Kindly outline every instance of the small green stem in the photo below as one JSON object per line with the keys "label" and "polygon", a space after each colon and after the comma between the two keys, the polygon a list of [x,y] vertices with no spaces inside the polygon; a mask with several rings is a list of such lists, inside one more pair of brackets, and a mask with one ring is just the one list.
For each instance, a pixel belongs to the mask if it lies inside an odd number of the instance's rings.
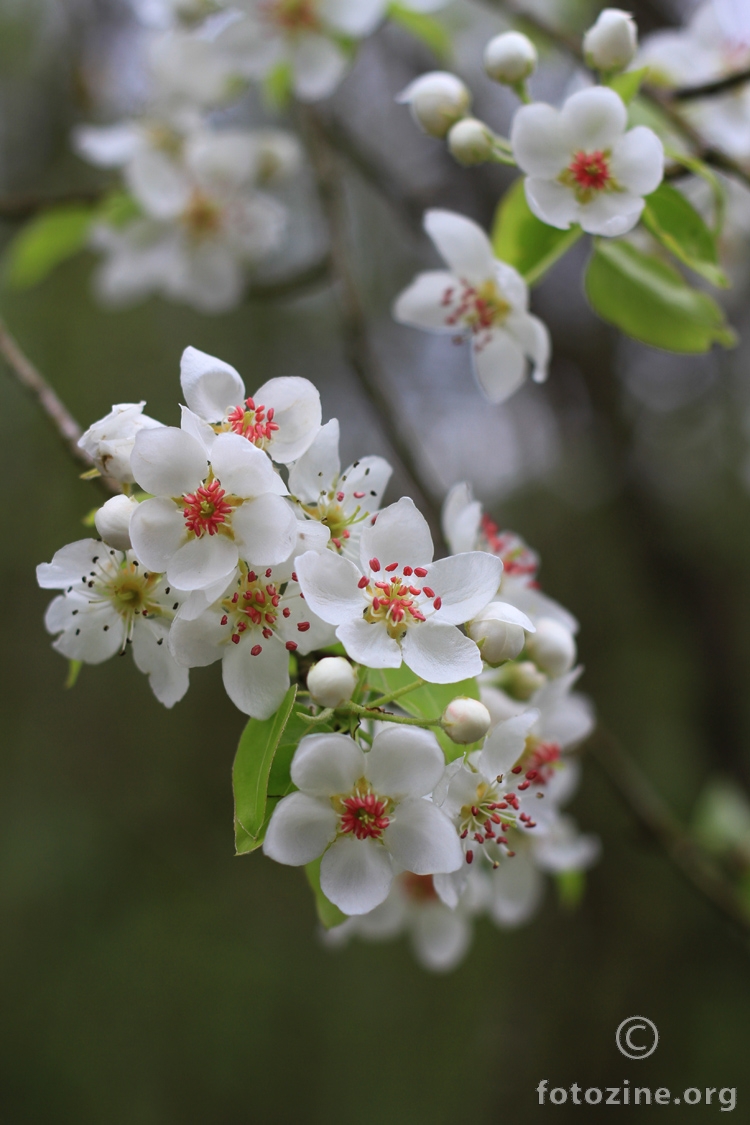
{"label": "small green stem", "polygon": [[328,708],[315,716],[311,716],[303,712],[296,712],[296,716],[306,720],[312,725],[323,723],[328,721],[335,713],[336,708]]}
{"label": "small green stem", "polygon": [[426,682],[420,678],[407,685],[387,694],[370,701],[368,705],[371,708],[381,707],[413,691],[420,687]]}

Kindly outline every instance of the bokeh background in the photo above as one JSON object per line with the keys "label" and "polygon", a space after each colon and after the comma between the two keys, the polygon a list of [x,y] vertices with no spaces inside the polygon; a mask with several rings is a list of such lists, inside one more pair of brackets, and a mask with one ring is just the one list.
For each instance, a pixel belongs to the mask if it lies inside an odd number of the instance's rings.
{"label": "bokeh background", "polygon": [[[0,757],[0,1119],[3,1125],[170,1125],[356,1121],[363,1124],[572,1120],[574,1106],[538,1108],[535,1085],[621,1085],[738,1087],[738,1119],[747,1120],[748,949],[640,830],[593,759],[572,808],[584,829],[600,834],[605,848],[578,909],[564,909],[551,886],[542,913],[529,927],[502,933],[480,922],[472,955],[447,978],[418,969],[405,943],[323,948],[303,874],[260,857],[233,857],[231,764],[243,720],[222,693],[217,667],[192,672],[192,691],[171,713],[160,707],[128,658],[83,671],[74,690],[64,691],[66,663],[52,651],[41,620],[48,596],[35,588],[34,566],[85,532],[80,521],[100,499],[95,484],[83,483],[47,421],[4,368],[0,374],[0,457],[2,464],[2,750]],[[521,533],[542,555],[544,588],[579,616],[583,682],[603,721],[687,824],[712,778],[750,786],[750,384],[746,348],[679,359],[627,342],[592,317],[580,289],[584,246],[558,265],[536,292],[533,304],[552,329],[555,355],[548,385],[526,387],[506,406],[489,408],[473,384],[465,350],[392,324],[389,301],[433,256],[414,219],[426,205],[447,205],[489,224],[503,175],[457,170],[436,143],[418,135],[393,96],[413,74],[435,66],[425,49],[391,27],[375,35],[326,112],[360,152],[343,160],[358,270],[387,393],[433,497],[467,477],[500,523]],[[304,374],[321,389],[325,416],[341,419],[344,458],[389,450],[382,430],[343,356],[335,294],[326,284],[277,300],[250,299],[230,315],[211,318],[155,300],[123,312],[104,311],[90,295],[91,257],[67,263],[34,291],[0,294],[0,311],[21,343],[85,426],[117,402],[147,399],[149,414],[177,423],[179,354],[188,343],[235,364],[251,389],[276,374]],[[94,88],[101,117],[129,96],[133,25],[125,0],[0,0],[0,180],[3,198],[94,189],[100,181],[67,150],[68,129],[90,113]],[[481,44],[500,24],[490,4],[456,9],[460,63],[476,84],[479,110],[502,127],[511,103],[477,71]],[[614,1047],[617,1024],[634,1013],[652,1018],[661,1034],[659,1049],[647,1062],[627,1062]],[[314,256],[324,237],[310,186],[303,181],[291,264]],[[735,238],[729,249],[737,284],[729,300],[735,326],[748,330],[746,246]],[[645,29],[677,22],[689,7],[653,1],[632,5]],[[537,91],[557,98],[572,75],[568,62],[548,58]],[[537,10],[586,27],[592,6],[537,1]],[[694,1107],[689,1119],[715,1118],[719,1108]],[[395,500],[409,485],[396,477],[387,496]],[[0,224],[6,242],[20,225],[9,218]],[[386,169],[385,194],[367,173]],[[588,1118],[608,1120],[608,1109],[585,1107]]]}

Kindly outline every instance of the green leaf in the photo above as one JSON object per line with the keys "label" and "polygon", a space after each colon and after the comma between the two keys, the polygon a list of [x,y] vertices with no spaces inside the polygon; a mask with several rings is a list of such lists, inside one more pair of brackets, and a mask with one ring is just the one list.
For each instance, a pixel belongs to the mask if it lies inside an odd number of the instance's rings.
{"label": "green leaf", "polygon": [[67,689],[72,689],[75,685],[82,667],[82,661],[71,659],[68,662],[68,672],[64,686]]}
{"label": "green leaf", "polygon": [[725,217],[727,198],[726,187],[713,170],[704,161],[665,146],[665,154],[667,158],[683,166],[707,183],[712,192],[714,205],[714,220],[711,228],[714,237],[718,238],[722,233]]}
{"label": "green leaf", "polygon": [[309,733],[327,733],[333,729],[331,725],[323,723],[311,723],[312,715],[309,709],[295,706],[292,711],[279,741],[269,774],[268,785],[268,797],[280,798],[293,791],[295,787],[291,780],[290,769],[292,759],[301,739]]}
{"label": "green leaf", "polygon": [[640,69],[629,71],[615,75],[607,81],[607,85],[617,93],[625,104],[629,105],[638,93],[643,82],[648,72],[648,66]]}
{"label": "green leaf", "polygon": [[393,21],[397,23],[413,36],[425,44],[440,61],[448,61],[452,55],[452,45],[451,38],[446,28],[432,17],[426,14],[409,9],[397,3],[391,3],[388,10],[388,14]]}
{"label": "green leaf", "polygon": [[113,227],[118,228],[126,226],[135,219],[142,215],[142,210],[138,203],[131,195],[124,191],[115,191],[105,198],[98,209],[96,218]]}
{"label": "green leaf", "polygon": [[280,707],[272,717],[264,721],[249,719],[241,736],[233,766],[233,789],[234,793],[236,850],[239,855],[254,850],[262,843],[270,812],[267,808],[270,772],[273,762],[292,712],[296,699],[297,688],[294,684],[286,694]]}
{"label": "green leaf", "polygon": [[645,226],[678,260],[716,286],[727,287],[729,282],[719,265],[715,238],[703,219],[682,193],[668,183],[662,183],[658,189],[648,196],[642,218]]}
{"label": "green leaf", "polygon": [[279,111],[285,109],[291,101],[293,90],[293,78],[291,66],[287,63],[280,63],[267,74],[263,81],[263,98],[270,109]]}
{"label": "green leaf", "polygon": [[707,351],[714,342],[729,348],[736,343],[736,334],[726,322],[723,311],[711,297],[690,287],[679,272],[656,256],[646,254],[624,241],[598,240],[585,277],[585,290],[591,306],[600,317],[634,338],[652,346],[680,353],[698,353]]}
{"label": "green leaf", "polygon": [[491,239],[496,257],[516,268],[530,286],[538,281],[581,236],[581,228],[576,226],[564,231],[547,225],[537,218],[531,211],[526,200],[523,178],[519,178],[510,188],[498,205],[493,224]]}
{"label": "green leaf", "polygon": [[320,866],[321,860],[317,859],[305,866],[305,871],[308,882],[314,893],[316,908],[319,920],[326,929],[331,929],[347,920],[347,916],[336,907],[324,894],[320,886]]}
{"label": "green leaf", "polygon": [[[427,683],[400,697],[393,705],[417,718],[430,719],[438,718],[452,700],[458,696],[465,696],[479,700],[479,689],[475,679],[468,679],[458,683],[445,685]],[[388,694],[412,683],[418,677],[404,664],[398,669],[368,670],[367,682],[374,688]],[[468,750],[473,749],[480,745],[460,746],[452,741],[439,727],[433,729],[445,753],[448,763]]]}
{"label": "green leaf", "polygon": [[4,256],[4,276],[6,284],[12,289],[23,290],[38,284],[60,264],[85,248],[91,223],[96,211],[89,205],[66,204],[47,210],[27,223],[9,245]]}
{"label": "green leaf", "polygon": [[681,153],[689,154],[690,149],[682,133],[674,123],[660,107],[653,101],[639,95],[634,98],[629,107],[628,121],[630,126],[644,125],[652,129],[660,138],[665,146]]}
{"label": "green leaf", "polygon": [[585,893],[586,881],[586,874],[580,870],[571,870],[558,873],[555,877],[555,881],[559,902],[564,909],[571,911],[578,907]]}

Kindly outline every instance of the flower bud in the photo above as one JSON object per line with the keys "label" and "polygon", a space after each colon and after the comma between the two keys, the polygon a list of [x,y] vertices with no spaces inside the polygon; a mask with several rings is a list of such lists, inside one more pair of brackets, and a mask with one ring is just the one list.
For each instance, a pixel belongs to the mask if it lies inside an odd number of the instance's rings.
{"label": "flower bud", "polygon": [[605,8],[600,14],[596,22],[584,35],[583,44],[584,55],[587,65],[593,69],[608,72],[623,70],[631,63],[637,52],[637,26],[631,15],[623,10],[612,8]]}
{"label": "flower bud", "polygon": [[324,658],[312,666],[307,676],[307,686],[313,701],[326,708],[334,708],[350,699],[356,687],[357,677],[352,665],[345,658],[336,656]]}
{"label": "flower bud", "polygon": [[111,497],[95,514],[95,526],[102,540],[109,546],[121,551],[126,551],[131,549],[129,529],[132,513],[138,508],[138,502],[131,497],[122,494]]}
{"label": "flower bud", "polygon": [[490,159],[493,152],[493,140],[491,131],[480,121],[474,118],[465,118],[451,127],[447,137],[448,148],[455,159],[464,166],[470,166],[484,163]]}
{"label": "flower bud", "polygon": [[449,72],[435,71],[423,75],[410,84],[396,99],[400,103],[409,104],[414,120],[425,133],[437,138],[444,138],[452,126],[467,114],[471,103],[471,96],[465,84],[457,77]]}
{"label": "flower bud", "polygon": [[78,443],[79,447],[89,454],[100,473],[123,483],[134,483],[130,465],[130,457],[137,432],[142,429],[160,427],[161,423],[142,413],[145,402],[135,404],[127,403],[115,405],[109,414],[95,423],[83,434]]}
{"label": "flower bud", "polygon": [[535,46],[527,36],[519,32],[511,31],[496,36],[487,44],[484,54],[484,67],[488,76],[496,82],[513,86],[529,77],[536,69],[538,58]]}
{"label": "flower bud", "polygon": [[484,703],[469,697],[456,697],[446,708],[441,718],[441,727],[452,741],[458,744],[465,745],[478,741],[486,735],[491,725],[491,715]]}
{"label": "flower bud", "polygon": [[489,604],[482,612],[467,625],[467,632],[470,638],[477,643],[483,660],[492,666],[496,666],[506,661],[515,659],[524,648],[525,640],[524,628],[518,623],[507,620],[506,608],[503,603],[494,602]]}
{"label": "flower bud", "polygon": [[573,634],[560,623],[552,618],[543,617],[536,621],[536,633],[528,639],[527,646],[528,653],[538,668],[552,677],[560,676],[569,670],[575,662],[577,650]]}
{"label": "flower bud", "polygon": [[526,701],[547,682],[547,676],[531,661],[524,661],[516,663],[508,663],[502,668],[496,684],[509,696],[514,699]]}

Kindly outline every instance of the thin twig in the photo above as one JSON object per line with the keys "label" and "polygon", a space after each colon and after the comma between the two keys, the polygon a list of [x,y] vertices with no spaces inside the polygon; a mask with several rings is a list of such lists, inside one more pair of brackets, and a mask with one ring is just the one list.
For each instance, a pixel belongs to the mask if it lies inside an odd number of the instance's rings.
{"label": "thin twig", "polygon": [[419,494],[421,506],[430,526],[434,542],[442,548],[442,536],[439,511],[431,495],[421,480],[420,472],[409,441],[402,434],[394,422],[392,405],[383,387],[382,374],[370,344],[366,318],[356,279],[350,264],[347,204],[336,156],[314,110],[304,105],[300,110],[321,204],[328,225],[331,248],[332,272],[339,288],[344,345],[348,362],[358,378],[360,387],[375,410],[379,421],[403,473],[410,479],[413,489]]}
{"label": "thin twig", "polygon": [[714,862],[682,827],[640,769],[611,736],[598,727],[584,747],[594,757],[605,772],[632,814],[664,850],[674,865],[702,896],[708,900],[746,939],[750,937],[750,914],[732,885],[723,875]]}
{"label": "thin twig", "polygon": [[[90,470],[93,466],[93,461],[85,451],[79,447],[78,442],[82,432],[81,427],[52,388],[25,354],[2,320],[0,320],[0,354],[5,360],[8,367],[22,386],[33,395],[42,410],[51,421],[71,457],[79,464]],[[99,477],[100,482],[107,490],[114,493],[121,491],[118,483],[105,477]]]}
{"label": "thin twig", "polygon": [[322,282],[331,281],[332,263],[330,254],[326,253],[318,259],[295,274],[272,281],[251,285],[247,290],[245,296],[247,300],[262,301],[274,301],[298,295],[302,292]]}
{"label": "thin twig", "polygon": [[732,90],[739,86],[750,82],[750,67],[715,80],[696,85],[681,87],[671,90],[670,95],[672,99],[682,101],[704,98],[719,95]]}

